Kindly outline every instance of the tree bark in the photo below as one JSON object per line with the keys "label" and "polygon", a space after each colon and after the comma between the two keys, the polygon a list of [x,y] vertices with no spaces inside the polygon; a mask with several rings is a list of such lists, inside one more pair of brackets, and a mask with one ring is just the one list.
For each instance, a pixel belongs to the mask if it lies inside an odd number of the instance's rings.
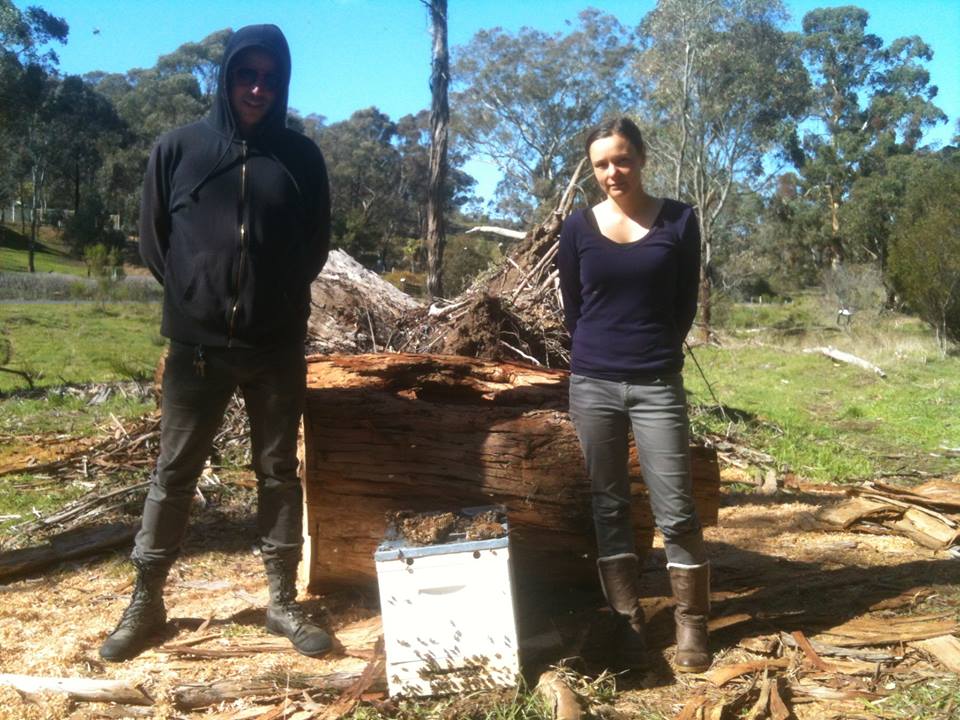
{"label": "tree bark", "polygon": [[[510,526],[511,552],[517,579],[527,587],[595,585],[595,548],[590,491],[577,438],[567,413],[567,372],[507,362],[492,362],[454,356],[381,354],[373,355],[310,357],[302,452],[305,490],[309,585],[314,592],[352,586],[373,586],[377,580],[373,554],[386,530],[386,512],[404,509],[423,512],[496,504],[506,506]],[[702,524],[716,524],[720,476],[714,451],[701,447],[691,447],[695,499]],[[650,547],[654,525],[635,454],[631,449],[633,515],[637,547]]]}
{"label": "tree bark", "polygon": [[442,264],[445,241],[444,200],[447,172],[447,162],[449,107],[448,101],[449,61],[447,35],[447,0],[429,0],[429,8],[433,38],[431,77],[430,83],[432,96],[430,121],[431,135],[430,162],[430,174],[428,190],[428,215],[426,245],[428,260],[428,291],[431,298],[443,297]]}
{"label": "tree bark", "polygon": [[77,701],[120,703],[134,705],[151,705],[152,701],[141,689],[125,681],[82,678],[35,676],[12,674],[0,674],[0,686],[14,687],[18,692],[31,696],[49,692],[65,694]]}

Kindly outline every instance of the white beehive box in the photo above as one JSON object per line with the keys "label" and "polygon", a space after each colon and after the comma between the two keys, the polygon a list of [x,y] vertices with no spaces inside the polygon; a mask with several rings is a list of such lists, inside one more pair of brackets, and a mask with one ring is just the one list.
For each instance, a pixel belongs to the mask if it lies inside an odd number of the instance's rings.
{"label": "white beehive box", "polygon": [[472,541],[460,540],[422,547],[408,546],[401,540],[385,540],[375,553],[379,587],[387,664],[386,674],[391,695],[435,695],[515,685],[519,672],[516,624],[508,536]]}

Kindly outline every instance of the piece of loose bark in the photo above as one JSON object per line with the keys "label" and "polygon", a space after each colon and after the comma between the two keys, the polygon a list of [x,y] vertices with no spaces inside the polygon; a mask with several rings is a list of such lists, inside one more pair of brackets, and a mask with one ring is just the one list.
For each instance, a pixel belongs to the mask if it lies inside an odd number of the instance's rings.
{"label": "piece of loose bark", "polygon": [[125,524],[113,523],[105,525],[99,525],[71,530],[52,537],[42,545],[7,551],[0,553],[0,579],[11,578],[31,573],[59,562],[79,559],[126,544],[131,541],[136,533],[136,528]]}
{"label": "piece of loose bark", "polygon": [[0,674],[0,685],[9,686],[27,695],[34,695],[41,692],[52,692],[64,694],[75,700],[93,702],[107,702],[131,705],[152,705],[154,701],[139,688],[124,681],[41,676],[10,674]]}
{"label": "piece of loose bark", "polygon": [[764,674],[760,688],[760,694],[756,702],[745,717],[745,720],[760,720],[767,717],[767,712],[770,699],[771,689],[771,682],[768,674],[770,669],[766,668]]}
{"label": "piece of loose bark", "polygon": [[955,673],[960,674],[960,639],[952,635],[945,635],[921,640],[909,643],[910,646],[921,650],[936,659],[942,666]]}
{"label": "piece of loose bark", "polygon": [[774,669],[784,669],[789,667],[791,663],[791,658],[776,658],[776,659],[752,661],[718,668],[707,673],[706,677],[709,682],[717,687],[721,687],[732,680],[746,674]]}
{"label": "piece of loose bark", "polygon": [[313,716],[318,720],[338,720],[352,710],[363,696],[376,682],[385,680],[385,674],[386,662],[383,637],[381,635],[375,647],[374,656],[367,664],[355,682],[343,691],[341,695],[328,708]]}
{"label": "piece of loose bark", "polygon": [[814,639],[836,646],[845,647],[892,645],[942,636],[955,633],[959,626],[948,612],[921,616],[876,617],[868,615],[857,617],[849,621],[819,633]]}
{"label": "piece of loose bark", "polygon": [[583,713],[578,696],[563,679],[559,673],[553,670],[542,673],[536,687],[536,691],[547,703],[551,710],[553,720],[581,720]]}
{"label": "piece of loose bark", "polygon": [[829,668],[819,656],[811,645],[802,631],[798,630],[791,634],[794,639],[812,665],[817,669],[824,672],[829,671]]}
{"label": "piece of loose bark", "polygon": [[697,695],[692,697],[686,702],[675,720],[697,720],[698,711],[707,703],[707,697],[704,695]]}
{"label": "piece of loose bark", "polygon": [[771,684],[769,702],[769,712],[771,720],[788,720],[791,714],[780,693],[780,678],[774,678]]}

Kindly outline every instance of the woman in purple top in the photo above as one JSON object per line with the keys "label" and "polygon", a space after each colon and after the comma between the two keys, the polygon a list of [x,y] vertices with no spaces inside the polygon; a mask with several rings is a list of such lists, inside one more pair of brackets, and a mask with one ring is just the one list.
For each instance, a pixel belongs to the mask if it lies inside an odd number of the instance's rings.
{"label": "woman in purple top", "polygon": [[587,137],[585,149],[606,199],[591,208],[574,212],[564,223],[560,238],[558,262],[565,321],[572,338],[570,408],[591,482],[600,582],[609,603],[624,622],[619,660],[630,668],[643,668],[646,660],[643,611],[638,602],[640,561],[631,522],[627,435],[632,430],[657,525],[662,532],[671,584],[676,601],[677,651],[674,666],[680,672],[701,672],[710,666],[706,627],[709,610],[709,569],[700,526],[693,503],[689,459],[688,421],[681,372],[683,364],[682,344],[696,313],[700,257],[699,225],[692,208],[675,200],[654,197],[645,191],[641,175],[647,158],[641,132],[631,120],[619,117],[594,128]]}

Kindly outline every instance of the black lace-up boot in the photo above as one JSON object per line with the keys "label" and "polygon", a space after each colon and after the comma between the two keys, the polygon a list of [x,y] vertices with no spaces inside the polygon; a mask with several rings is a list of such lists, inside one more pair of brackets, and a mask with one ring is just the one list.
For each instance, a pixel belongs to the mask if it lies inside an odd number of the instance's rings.
{"label": "black lace-up boot", "polygon": [[166,625],[166,615],[163,599],[163,590],[169,569],[169,565],[156,565],[134,558],[133,563],[137,572],[136,580],[130,603],[124,612],[117,626],[100,647],[99,654],[105,660],[113,662],[124,661],[135,657],[148,647],[157,635],[161,634]]}
{"label": "black lace-up boot", "polygon": [[332,646],[331,637],[307,617],[300,605],[295,602],[296,594],[296,574],[298,562],[279,558],[265,558],[264,562],[268,581],[270,600],[266,613],[266,629],[273,634],[287,637],[299,653],[311,657],[318,657],[328,652]]}

